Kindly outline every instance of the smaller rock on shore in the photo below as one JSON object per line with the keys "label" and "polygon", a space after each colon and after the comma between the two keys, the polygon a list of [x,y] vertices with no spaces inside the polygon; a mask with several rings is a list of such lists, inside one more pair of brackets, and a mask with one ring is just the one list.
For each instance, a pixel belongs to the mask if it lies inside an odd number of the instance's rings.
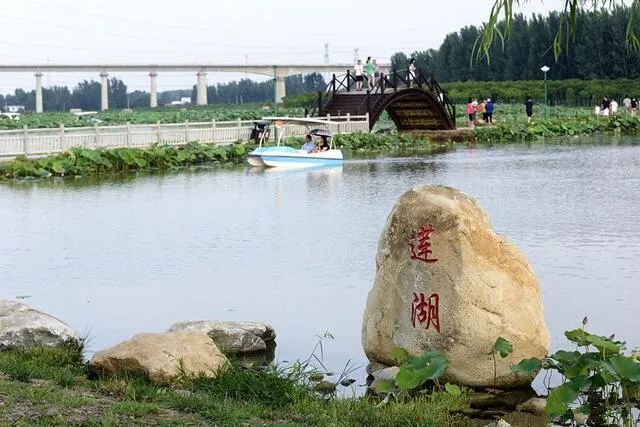
{"label": "smaller rock on shore", "polygon": [[37,310],[25,304],[6,300],[0,300],[0,351],[15,348],[30,348],[40,346],[55,346],[70,343],[79,344],[78,335],[69,325],[52,316]]}
{"label": "smaller rock on shore", "polygon": [[215,378],[228,361],[224,355],[207,335],[199,333],[143,333],[136,336],[111,348],[96,353],[90,361],[90,369],[99,376],[116,376],[134,374],[144,374],[152,381],[158,383],[168,383],[182,373],[192,375],[200,375]]}

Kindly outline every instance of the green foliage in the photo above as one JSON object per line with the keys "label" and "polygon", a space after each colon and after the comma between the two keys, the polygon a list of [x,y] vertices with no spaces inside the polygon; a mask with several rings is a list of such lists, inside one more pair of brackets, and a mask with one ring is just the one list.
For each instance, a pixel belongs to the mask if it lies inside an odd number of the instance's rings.
{"label": "green foliage", "polygon": [[[620,30],[625,35],[627,47],[637,48],[639,43],[635,26],[636,12],[640,5],[640,0],[631,0],[631,10],[625,8],[625,1],[609,0],[595,0],[588,2],[577,0],[566,0],[564,9],[560,14],[556,14],[557,20],[552,43],[555,59],[559,58],[561,51],[568,50],[570,42],[575,42],[578,35],[582,35],[578,31],[579,22],[578,17],[580,11],[591,10],[595,13],[608,9],[618,10],[620,5],[628,15],[626,23]],[[509,37],[512,33],[514,13],[514,5],[517,7],[526,2],[523,0],[495,0],[489,16],[489,21],[485,26],[474,47],[474,59],[478,60],[484,57],[488,62],[492,56],[490,50],[498,34],[504,46],[504,38]],[[502,23],[498,22],[499,18],[503,18]]]}
{"label": "green foliage", "polygon": [[[593,113],[592,107],[600,104],[603,96],[618,100],[620,104],[626,95],[633,97],[640,97],[640,78],[630,79],[621,78],[615,79],[586,80],[582,79],[556,79],[548,81],[548,101],[550,105],[590,107],[588,113]],[[539,104],[538,109],[541,114],[544,101],[544,82],[536,76],[530,76],[537,79],[497,81],[497,76],[492,76],[492,81],[483,81],[471,80],[441,84],[449,99],[462,106],[457,109],[462,116],[465,112],[465,105],[470,97],[479,99],[490,97],[493,101],[502,104],[511,103],[523,105],[528,95]],[[518,109],[523,112],[524,107]]]}
{"label": "green foliage", "polygon": [[[476,126],[475,130],[476,140],[480,142],[489,142],[494,143],[567,136],[589,135],[598,133],[615,134],[627,134],[634,135],[640,132],[640,116],[632,117],[620,111],[616,117],[607,117],[597,116],[590,110],[559,107],[551,107],[548,120],[543,117],[543,108],[539,106],[535,112],[533,121],[528,125],[524,111],[524,107],[498,104],[494,116],[496,123],[491,126]],[[466,119],[460,117],[459,123]]]}
{"label": "green foliage", "polygon": [[[397,397],[405,396],[409,393],[420,389],[428,383],[437,383],[438,379],[443,375],[447,368],[449,363],[447,358],[440,351],[432,351],[426,352],[420,356],[410,356],[406,349],[396,348],[392,351],[396,361],[400,365],[399,370],[394,380],[378,380],[375,385],[377,393],[382,393],[391,394]],[[444,390],[453,395],[459,395],[462,391],[454,385],[447,384]]]}
{"label": "green foliage", "polygon": [[406,362],[402,364],[396,378],[396,383],[400,390],[405,391],[413,390],[423,386],[428,381],[435,381],[441,377],[447,368],[449,363],[446,357],[441,353],[437,351],[427,352],[421,356],[409,358]]}
{"label": "green foliage", "polygon": [[513,347],[512,343],[502,337],[498,337],[493,346],[492,347],[492,354],[500,354],[501,358],[505,358],[510,355],[513,351]]}
{"label": "green foliage", "polygon": [[338,148],[343,148],[355,151],[388,151],[396,149],[409,148],[425,148],[430,149],[435,147],[427,138],[418,133],[406,133],[398,134],[394,132],[384,133],[372,133],[357,132],[349,134],[340,134],[334,136],[334,142]]}
{"label": "green foliage", "polygon": [[52,156],[36,159],[28,159],[23,156],[19,156],[13,161],[0,163],[0,179],[31,178],[40,178],[72,176],[104,175],[141,170],[168,170],[191,165],[200,165],[218,162],[241,162],[247,152],[247,146],[240,144],[225,146],[215,146],[191,142],[183,146],[154,145],[146,149],[132,148],[101,149],[73,148],[66,152]]}
{"label": "green foliage", "polygon": [[589,425],[617,425],[621,423],[631,425],[632,411],[638,407],[638,398],[640,394],[640,364],[633,354],[624,355],[625,343],[608,337],[592,334],[581,328],[565,332],[566,338],[578,348],[572,351],[560,350],[542,360],[533,358],[524,360],[511,368],[514,372],[531,376],[541,367],[548,371],[559,373],[563,379],[562,385],[552,389],[547,399],[546,412],[551,419],[560,418],[564,420],[572,420],[577,413],[589,413]]}
{"label": "green foliage", "polygon": [[533,378],[538,374],[542,367],[542,361],[536,358],[531,358],[529,359],[525,359],[521,361],[517,364],[511,366],[511,370],[515,373],[526,377]]}
{"label": "green foliage", "polygon": [[[505,24],[504,17],[495,19],[483,26],[467,26],[447,35],[438,49],[421,49],[408,55],[401,53],[394,54],[390,59],[397,69],[406,69],[409,56],[415,58],[417,67],[433,74],[440,83],[447,82],[521,80],[538,81],[532,89],[538,91],[541,86],[539,82],[543,77],[540,67],[545,64],[552,67],[547,77],[552,80],[576,79],[581,80],[603,79],[640,78],[640,55],[630,49],[625,39],[630,16],[634,13],[638,16],[638,0],[630,8],[620,7],[608,10],[582,11],[576,14],[576,38],[565,38],[569,43],[560,57],[555,58],[553,46],[556,41],[555,34],[561,27],[564,15],[554,11],[545,16],[538,14],[526,17],[514,10],[509,10],[511,32]],[[479,37],[489,36],[490,32],[482,32],[493,25],[496,30],[491,35],[492,42],[488,50],[490,61],[475,61],[474,50],[486,54],[485,49],[478,49],[482,43],[477,41]],[[637,23],[633,28],[638,31]]]}

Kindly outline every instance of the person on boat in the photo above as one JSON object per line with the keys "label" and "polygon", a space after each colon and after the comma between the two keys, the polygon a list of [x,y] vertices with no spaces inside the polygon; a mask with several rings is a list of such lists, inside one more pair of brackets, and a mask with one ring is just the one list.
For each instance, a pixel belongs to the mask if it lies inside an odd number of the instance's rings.
{"label": "person on boat", "polygon": [[331,148],[330,147],[326,136],[322,136],[321,139],[321,140],[316,149],[314,152],[318,152],[327,151]]}
{"label": "person on boat", "polygon": [[301,148],[301,150],[305,150],[307,153],[311,153],[316,149],[316,145],[312,138],[312,136],[308,134],[306,136],[304,145]]}

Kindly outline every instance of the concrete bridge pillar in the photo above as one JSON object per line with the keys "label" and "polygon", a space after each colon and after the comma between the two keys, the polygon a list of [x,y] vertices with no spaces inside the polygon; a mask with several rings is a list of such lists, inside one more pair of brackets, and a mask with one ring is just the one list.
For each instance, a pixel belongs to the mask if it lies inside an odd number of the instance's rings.
{"label": "concrete bridge pillar", "polygon": [[197,74],[197,105],[208,105],[207,94],[207,83],[206,72],[201,70]]}
{"label": "concrete bridge pillar", "polygon": [[157,72],[153,71],[152,70],[149,74],[150,78],[150,107],[153,108],[157,108],[158,104],[157,97]]}
{"label": "concrete bridge pillar", "polygon": [[42,78],[43,74],[40,72],[35,72],[36,82],[35,105],[35,113],[43,113],[43,99],[42,82]]}
{"label": "concrete bridge pillar", "polygon": [[287,76],[278,74],[276,76],[276,102],[281,103],[283,98],[288,95],[287,94],[287,85],[285,84],[285,80]]}
{"label": "concrete bridge pillar", "polygon": [[108,99],[108,73],[104,71],[100,73],[101,81],[101,110],[108,110],[109,106]]}

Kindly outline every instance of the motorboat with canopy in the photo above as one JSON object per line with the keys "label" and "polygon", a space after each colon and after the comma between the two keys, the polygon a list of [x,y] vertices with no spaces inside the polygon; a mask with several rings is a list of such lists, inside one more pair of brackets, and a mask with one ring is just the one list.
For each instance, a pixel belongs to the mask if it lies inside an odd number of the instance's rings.
{"label": "motorboat with canopy", "polygon": [[[262,121],[273,123],[279,131],[276,146],[263,147],[266,138],[261,138],[258,147],[249,154],[248,162],[251,166],[261,167],[300,168],[320,166],[335,166],[343,164],[343,155],[340,149],[336,149],[329,126],[337,123],[325,120],[309,118],[273,117],[264,117]],[[328,149],[324,150],[316,149],[310,151],[286,146],[282,143],[290,136],[300,136],[300,127],[306,128],[306,135],[310,135],[312,140],[315,138],[327,143]],[[315,147],[321,146],[316,142]],[[294,135],[295,130],[299,131]]]}

